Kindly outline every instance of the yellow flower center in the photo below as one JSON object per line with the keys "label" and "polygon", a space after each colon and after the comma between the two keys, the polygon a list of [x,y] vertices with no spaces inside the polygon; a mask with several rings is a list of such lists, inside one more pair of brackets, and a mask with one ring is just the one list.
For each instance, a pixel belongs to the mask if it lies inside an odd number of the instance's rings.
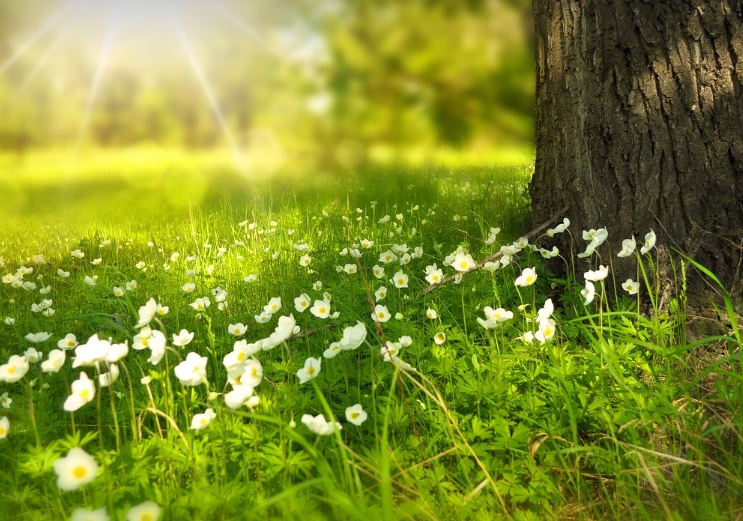
{"label": "yellow flower center", "polygon": [[80,396],[83,398],[87,398],[89,396],[89,392],[88,389],[84,389],[80,392]]}
{"label": "yellow flower center", "polygon": [[242,361],[245,357],[247,355],[243,352],[239,352],[237,356],[238,361]]}
{"label": "yellow flower center", "polygon": [[67,346],[70,347],[74,347],[74,341],[70,340],[67,341]]}
{"label": "yellow flower center", "polygon": [[203,417],[200,421],[201,426],[202,425],[206,425],[207,424],[207,420],[204,418]]}
{"label": "yellow flower center", "polygon": [[73,469],[72,473],[75,478],[80,479],[84,478],[87,474],[87,470],[84,466],[78,465]]}
{"label": "yellow flower center", "polygon": [[319,308],[319,312],[322,314],[324,314],[326,312],[326,308],[323,306],[322,306]]}
{"label": "yellow flower center", "polygon": [[6,433],[6,429],[4,427],[0,426],[0,436],[4,436]]}
{"label": "yellow flower center", "polygon": [[351,416],[353,419],[357,419],[359,415],[359,413],[357,412],[353,412],[352,411]]}
{"label": "yellow flower center", "polygon": [[14,374],[17,369],[17,366],[13,365],[8,368],[8,373],[12,375],[13,374]]}
{"label": "yellow flower center", "polygon": [[234,328],[233,332],[235,333],[233,334],[240,334],[240,328],[236,328],[238,327]]}
{"label": "yellow flower center", "polygon": [[254,365],[251,369],[250,374],[253,378],[257,378],[258,376],[257,368]]}
{"label": "yellow flower center", "polygon": [[149,513],[145,513],[141,516],[140,521],[154,521],[154,517]]}
{"label": "yellow flower center", "polygon": [[142,343],[143,346],[147,347],[149,343],[149,340],[147,339],[142,339],[141,343]]}
{"label": "yellow flower center", "polygon": [[467,261],[461,261],[460,263],[460,267],[461,269],[465,269],[469,266],[468,265]]}
{"label": "yellow flower center", "polygon": [[405,282],[403,278],[398,278],[398,284],[402,285]]}
{"label": "yellow flower center", "polygon": [[307,370],[307,374],[311,376],[312,375],[314,374],[316,370],[315,370],[314,366],[310,366]]}

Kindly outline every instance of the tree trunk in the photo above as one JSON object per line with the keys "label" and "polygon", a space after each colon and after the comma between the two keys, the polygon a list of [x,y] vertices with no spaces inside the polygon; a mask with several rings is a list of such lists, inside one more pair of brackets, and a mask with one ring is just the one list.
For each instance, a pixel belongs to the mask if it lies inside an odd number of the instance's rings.
{"label": "tree trunk", "polygon": [[[739,285],[743,228],[743,1],[727,0],[534,0],[537,76],[536,168],[530,189],[533,204],[532,223],[543,222],[566,205],[577,249],[584,246],[580,231],[606,226],[610,237],[600,250],[605,265],[610,254],[618,284],[637,273],[635,258],[617,259],[622,240],[635,235],[639,246],[648,230],[655,230],[659,246],[680,249],[717,274],[729,290]],[[553,238],[563,254],[570,250],[567,233]]]}

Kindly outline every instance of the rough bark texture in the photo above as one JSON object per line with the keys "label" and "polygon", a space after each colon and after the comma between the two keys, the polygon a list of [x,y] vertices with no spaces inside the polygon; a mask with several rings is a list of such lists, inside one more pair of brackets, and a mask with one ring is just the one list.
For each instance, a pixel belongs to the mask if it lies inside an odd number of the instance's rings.
{"label": "rough bark texture", "polygon": [[[531,190],[533,205],[532,222],[540,223],[567,204],[577,248],[583,247],[580,230],[607,226],[609,250],[619,276],[636,274],[635,259],[617,259],[622,239],[635,235],[639,244],[650,228],[656,232],[659,245],[672,246],[686,252],[719,275],[731,290],[740,280],[741,246],[743,234],[743,1],[736,0],[534,0],[537,76],[537,159]],[[564,235],[555,239],[562,252],[569,248]]]}

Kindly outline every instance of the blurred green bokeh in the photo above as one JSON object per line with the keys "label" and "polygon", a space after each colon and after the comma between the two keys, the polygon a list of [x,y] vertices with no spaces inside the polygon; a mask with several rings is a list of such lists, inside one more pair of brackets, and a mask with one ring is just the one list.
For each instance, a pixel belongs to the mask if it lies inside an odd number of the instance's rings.
{"label": "blurred green bokeh", "polygon": [[181,0],[176,2],[133,0],[0,0],[0,151],[21,153],[40,148],[79,152],[100,147],[158,147],[197,150],[225,148],[248,163],[270,172],[292,163],[355,167],[370,159],[386,160],[452,153],[483,154],[496,148],[531,150],[533,138],[534,86],[531,4],[528,0],[288,0],[273,2],[242,2],[235,0]]}

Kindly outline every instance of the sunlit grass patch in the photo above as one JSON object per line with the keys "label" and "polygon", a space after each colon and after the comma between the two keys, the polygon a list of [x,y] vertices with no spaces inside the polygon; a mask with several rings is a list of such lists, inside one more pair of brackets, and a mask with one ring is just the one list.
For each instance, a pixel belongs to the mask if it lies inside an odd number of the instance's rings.
{"label": "sunlit grass patch", "polygon": [[[113,189],[91,173],[88,198],[71,199],[59,212],[9,211],[19,226],[3,230],[0,311],[0,452],[6,472],[0,473],[0,503],[40,519],[69,519],[77,508],[102,509],[115,520],[139,513],[171,519],[315,518],[361,519],[656,518],[660,516],[727,518],[734,513],[743,488],[740,448],[740,332],[734,322],[731,333],[686,344],[674,315],[638,313],[639,298],[653,300],[653,239],[625,246],[647,278],[630,285],[612,284],[607,261],[600,258],[606,230],[575,231],[566,220],[531,241],[520,235],[527,199],[528,167],[371,167],[350,171],[278,173],[250,184],[223,163],[217,176],[196,160],[182,168],[211,180],[199,205],[168,206],[165,191],[183,189],[187,181],[159,185],[157,168],[125,161],[110,168],[128,181],[120,190],[132,204],[111,208],[105,195]],[[588,253],[567,280],[558,280],[542,265],[542,257],[558,256],[549,239],[557,233],[575,234],[575,250]],[[694,361],[711,344],[719,351],[705,366]],[[33,195],[43,184],[34,170],[25,189]],[[47,180],[49,193],[63,189]]]}

